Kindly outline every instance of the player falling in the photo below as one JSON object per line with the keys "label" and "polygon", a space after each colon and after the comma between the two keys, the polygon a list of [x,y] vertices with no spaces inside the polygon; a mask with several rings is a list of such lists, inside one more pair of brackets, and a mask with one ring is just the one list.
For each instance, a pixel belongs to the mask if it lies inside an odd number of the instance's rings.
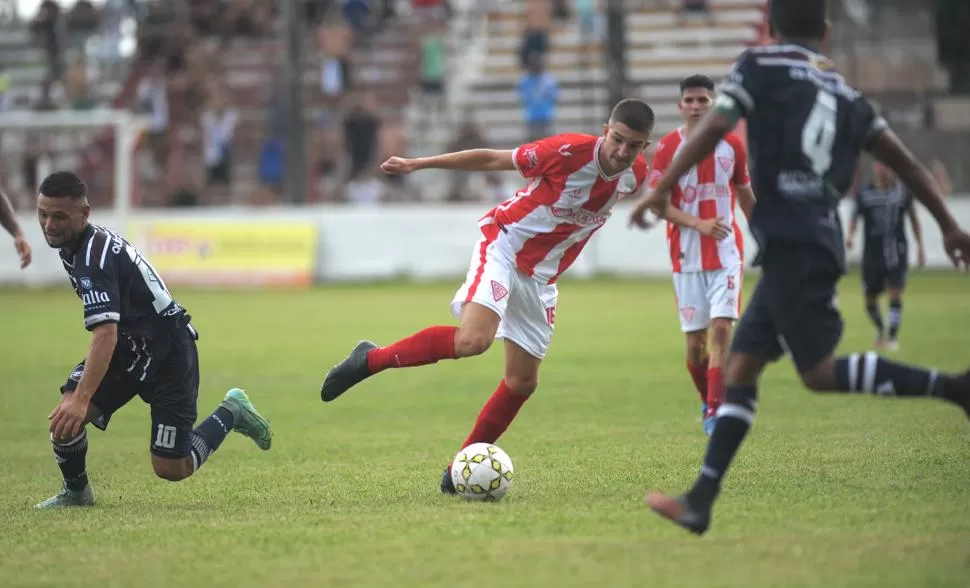
{"label": "player falling", "polygon": [[[682,329],[687,339],[687,369],[702,400],[705,431],[709,434],[713,429],[716,412],[723,398],[724,390],[722,371],[734,322],[739,318],[743,267],[743,240],[734,215],[735,198],[749,220],[755,203],[748,175],[746,150],[740,138],[730,132],[717,145],[712,153],[678,179],[672,191],[671,206],[666,210],[667,234],[676,300]],[[655,184],[667,169],[701,119],[709,110],[713,99],[714,83],[708,76],[694,75],[681,80],[678,105],[686,124],[661,138],[654,155],[650,183]],[[710,351],[708,355],[708,330],[710,330]]]}
{"label": "player falling", "polygon": [[726,389],[700,473],[692,488],[680,497],[651,492],[645,500],[655,512],[699,535],[709,528],[713,504],[720,491],[722,479],[755,418],[758,380],[766,365],[789,351],[804,384],[814,391],[867,393],[888,397],[934,397],[959,405],[970,418],[970,372],[958,377],[889,361],[872,352],[835,358],[834,353],[844,327],[835,303],[836,285],[845,271],[843,235],[836,206],[848,188],[861,150],[865,149],[892,168],[939,222],[945,249],[956,265],[970,266],[970,236],[957,225],[929,172],[918,163],[860,92],[849,86],[819,49],[828,32],[825,0],[773,0],[769,19],[776,44],[746,50],[735,66],[710,115],[703,120],[656,186],[635,207],[630,220],[640,223],[648,208],[663,212],[678,178],[708,155],[741,117],[746,117],[752,153],[753,184],[758,197],[750,227],[760,247],[755,263],[762,267],[762,276],[738,324],[726,365]]}
{"label": "player falling", "polygon": [[88,422],[105,431],[112,415],[137,395],[151,407],[151,461],[157,477],[176,482],[194,474],[233,429],[250,438],[263,450],[270,449],[272,433],[268,422],[258,414],[243,391],[233,388],[213,414],[193,429],[197,414],[199,371],[196,333],[184,308],[176,302],[162,280],[149,263],[131,244],[110,230],[88,223],[90,210],[84,182],[72,172],[56,172],[44,179],[39,188],[38,217],[48,245],[59,250],[61,261],[83,306],[84,327],[93,334],[86,358],[76,366],[61,390],[61,401],[48,417],[54,455],[65,480],[62,492],[35,506],[43,508],[93,505],[94,497],[86,472],[87,436],[85,426]]}
{"label": "player falling", "polygon": [[[470,171],[518,171],[529,183],[513,197],[487,212],[479,221],[480,238],[474,247],[466,279],[450,303],[453,315],[460,320],[459,326],[431,326],[384,348],[363,340],[344,361],[329,371],[321,389],[322,400],[330,402],[364,379],[388,369],[426,365],[442,360],[480,355],[488,349],[496,337],[505,339],[505,374],[492,396],[485,404],[462,447],[477,442],[493,443],[502,435],[538,385],[540,363],[545,356],[553,334],[558,293],[556,280],[576,259],[592,235],[607,221],[615,204],[644,186],[648,167],[643,152],[648,147],[654,123],[654,112],[642,100],[626,99],[614,107],[602,135],[562,134],[519,146],[516,150],[475,149],[420,159],[389,158],[381,167],[386,174],[405,174],[428,168]],[[446,467],[440,485],[442,493],[455,494],[450,473]]]}
{"label": "player falling", "polygon": [[[909,216],[917,247],[917,263],[921,268],[925,263],[925,254],[920,223],[913,202],[912,195],[884,164],[877,161],[873,163],[873,182],[861,188],[855,196],[855,209],[847,232],[846,247],[852,249],[858,221],[861,217],[864,222],[864,246],[862,260],[862,271],[866,311],[877,330],[875,347],[895,351],[899,349],[897,339],[902,315],[902,295],[905,285],[908,266],[908,242],[903,217]],[[889,314],[888,337],[879,306],[879,296],[888,289],[889,299]]]}

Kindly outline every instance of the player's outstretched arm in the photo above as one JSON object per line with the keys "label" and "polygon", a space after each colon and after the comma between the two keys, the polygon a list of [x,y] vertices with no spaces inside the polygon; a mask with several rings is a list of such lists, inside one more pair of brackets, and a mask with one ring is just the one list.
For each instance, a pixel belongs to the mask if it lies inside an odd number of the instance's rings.
{"label": "player's outstretched arm", "polygon": [[83,373],[74,392],[64,394],[60,403],[49,416],[49,429],[55,439],[70,439],[78,435],[87,415],[91,399],[97,390],[107,371],[117,343],[117,323],[109,322],[94,327],[90,346],[85,358]]}
{"label": "player's outstretched arm", "polygon": [[513,157],[513,151],[509,150],[477,149],[471,149],[429,157],[412,159],[397,157],[391,157],[381,165],[381,170],[388,174],[407,174],[424,169],[442,169],[468,171],[512,171],[516,169]]}
{"label": "player's outstretched arm", "polygon": [[945,249],[956,267],[970,268],[970,235],[961,229],[947,207],[938,184],[929,171],[913,155],[891,130],[886,129],[873,136],[866,147],[874,156],[891,168],[917,198],[930,212],[938,224],[943,235]]}
{"label": "player's outstretched arm", "polygon": [[31,249],[21,228],[17,222],[11,201],[4,192],[0,189],[0,225],[14,238],[15,246],[21,261],[21,269],[26,268],[31,262],[32,254]]}

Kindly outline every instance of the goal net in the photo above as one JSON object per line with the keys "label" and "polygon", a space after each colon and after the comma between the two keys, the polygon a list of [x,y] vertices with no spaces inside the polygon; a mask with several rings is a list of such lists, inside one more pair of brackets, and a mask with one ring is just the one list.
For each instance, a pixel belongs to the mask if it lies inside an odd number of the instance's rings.
{"label": "goal net", "polygon": [[[5,190],[22,204],[36,194],[39,182],[49,173],[59,170],[71,170],[79,174],[89,186],[90,198],[98,209],[111,209],[122,218],[126,218],[137,192],[137,179],[133,171],[135,150],[141,133],[146,127],[144,119],[126,110],[97,109],[84,111],[65,110],[51,111],[12,111],[0,113],[0,176]],[[27,204],[28,211],[33,204]]]}

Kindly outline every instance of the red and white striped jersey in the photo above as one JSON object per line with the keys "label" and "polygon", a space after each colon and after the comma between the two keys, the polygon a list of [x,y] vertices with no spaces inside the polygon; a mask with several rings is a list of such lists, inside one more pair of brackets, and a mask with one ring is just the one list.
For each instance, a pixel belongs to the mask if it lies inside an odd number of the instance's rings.
{"label": "red and white striped jersey", "polygon": [[479,224],[483,234],[489,241],[496,241],[499,251],[523,273],[545,283],[553,283],[576,259],[594,232],[607,221],[615,203],[636,192],[646,183],[648,164],[644,155],[638,156],[631,167],[610,177],[599,166],[598,153],[604,137],[582,134],[561,134],[519,146],[513,153],[514,162],[520,174],[531,182],[512,198],[498,205],[481,218]]}
{"label": "red and white striped jersey", "polygon": [[[743,238],[734,213],[736,198],[735,187],[750,185],[747,167],[747,156],[742,140],[732,133],[725,136],[707,158],[680,178],[672,193],[671,204],[685,212],[702,219],[723,218],[730,221],[733,233],[721,241],[702,235],[699,231],[682,227],[671,222],[667,222],[667,237],[673,273],[716,270],[741,265],[743,260]],[[680,128],[666,135],[659,143],[654,156],[649,186],[655,186],[685,142],[684,128]]]}

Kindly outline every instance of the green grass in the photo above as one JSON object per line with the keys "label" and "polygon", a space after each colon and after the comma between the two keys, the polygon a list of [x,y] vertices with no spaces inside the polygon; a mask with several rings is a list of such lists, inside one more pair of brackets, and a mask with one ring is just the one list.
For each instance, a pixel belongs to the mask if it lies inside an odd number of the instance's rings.
{"label": "green grass", "polygon": [[[301,292],[176,292],[201,332],[202,382],[200,417],[212,411],[228,387],[243,386],[276,428],[273,449],[265,454],[239,435],[232,435],[197,475],[177,485],[154,478],[149,461],[149,409],[137,399],[116,415],[107,434],[91,429],[88,469],[99,500],[95,509],[38,513],[28,507],[55,492],[61,480],[47,440],[46,417],[58,399],[57,389],[86,350],[80,304],[67,287],[56,291],[0,291],[3,332],[0,369],[0,586],[236,586],[705,586],[879,586],[970,586],[970,430],[960,410],[934,401],[815,396],[801,389],[787,360],[770,368],[762,382],[758,422],[727,478],[711,532],[699,539],[656,518],[641,503],[652,486],[678,492],[693,480],[705,446],[696,394],[683,367],[683,345],[668,281],[604,281],[563,283],[555,338],[538,390],[500,444],[513,458],[517,476],[508,498],[499,504],[466,503],[438,495],[438,477],[502,374],[499,346],[484,357],[385,373],[331,404],[320,403],[318,391],[324,371],[340,360],[360,337],[387,343],[430,324],[450,323],[447,306],[456,284],[344,286]],[[952,370],[968,367],[970,281],[964,276],[914,275],[906,301],[900,358]],[[862,312],[857,275],[844,281],[841,303],[848,323],[843,350],[866,350],[872,334]]]}

